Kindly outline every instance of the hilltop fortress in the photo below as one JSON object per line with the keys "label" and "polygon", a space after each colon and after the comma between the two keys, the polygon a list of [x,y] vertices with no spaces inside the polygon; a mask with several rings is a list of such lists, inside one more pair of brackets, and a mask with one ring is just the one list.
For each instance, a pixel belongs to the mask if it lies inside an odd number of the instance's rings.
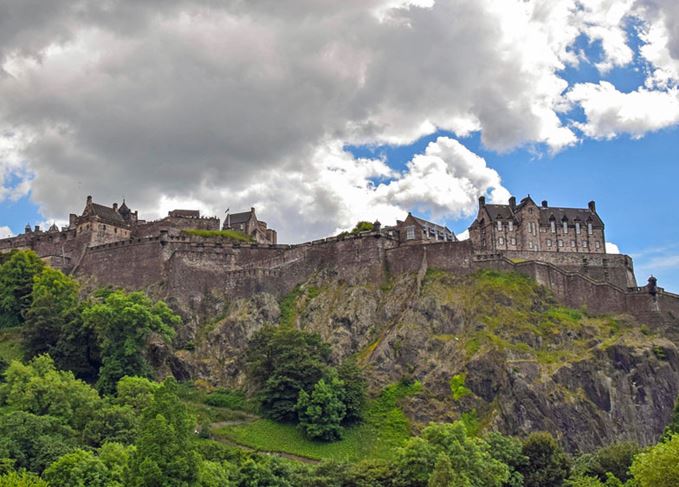
{"label": "hilltop fortress", "polygon": [[[422,279],[428,267],[466,274],[485,268],[516,271],[530,276],[553,291],[564,304],[575,307],[585,306],[594,312],[629,312],[645,322],[666,322],[679,314],[679,296],[666,292],[651,281],[648,286],[638,287],[634,276],[632,259],[626,255],[606,254],[604,224],[591,201],[586,208],[551,208],[545,200],[538,206],[529,196],[517,203],[513,196],[507,205],[490,205],[480,198],[478,216],[469,228],[470,239],[461,241],[447,228],[409,214],[394,226],[382,226],[376,221],[371,231],[326,238],[300,244],[278,244],[275,231],[257,218],[255,210],[227,215],[221,227],[219,218],[201,216],[197,210],[173,210],[164,218],[154,221],[143,221],[126,204],[107,206],[95,203],[89,196],[81,215],[70,214],[68,226],[60,229],[54,225],[45,231],[28,226],[22,235],[0,240],[0,252],[29,248],[50,264],[93,286],[117,286],[129,289],[144,289],[173,300],[185,308],[195,309],[212,298],[238,298],[265,291],[281,297],[317,273],[328,273],[349,283],[384,283],[394,274],[412,272]],[[220,229],[242,232],[248,241],[226,238]]]}

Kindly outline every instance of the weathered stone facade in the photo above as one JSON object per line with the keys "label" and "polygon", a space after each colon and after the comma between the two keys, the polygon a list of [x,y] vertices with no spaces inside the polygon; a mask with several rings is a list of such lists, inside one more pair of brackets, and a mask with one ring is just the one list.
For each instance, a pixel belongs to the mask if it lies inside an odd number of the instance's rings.
{"label": "weathered stone facade", "polygon": [[515,197],[511,197],[508,205],[486,204],[484,196],[479,199],[478,216],[469,229],[470,237],[476,247],[482,251],[513,251],[560,252],[590,254],[605,254],[604,224],[596,211],[595,201],[590,201],[587,208],[573,208],[549,207],[547,201],[543,201],[539,207],[528,195],[517,206]]}
{"label": "weathered stone facade", "polygon": [[[427,239],[422,224],[418,228],[422,239],[402,239],[404,232],[378,226],[372,232],[328,238],[297,245],[282,245],[271,243],[241,243],[218,237],[199,237],[181,232],[186,228],[219,229],[218,218],[201,218],[197,211],[175,210],[165,218],[154,222],[140,221],[135,214],[124,212],[119,221],[120,208],[95,205],[89,197],[83,215],[72,218],[69,227],[60,230],[53,228],[46,232],[35,230],[13,238],[0,240],[0,253],[16,249],[31,249],[54,265],[94,285],[109,285],[132,289],[154,289],[158,294],[185,303],[198,303],[210,296],[244,297],[260,291],[282,296],[318,272],[330,273],[349,283],[372,282],[379,284],[393,275],[403,273],[421,273],[429,267],[465,274],[484,268],[513,270],[530,275],[549,288],[567,305],[585,306],[595,311],[625,312],[660,321],[668,309],[679,317],[679,297],[659,289],[652,302],[647,289],[637,287],[631,258],[625,255],[607,254],[603,251],[587,252],[576,246],[575,251],[525,249],[523,244],[514,249],[487,249],[479,245],[480,227],[477,223],[470,240],[457,241],[441,232],[444,238]],[[513,231],[522,236],[526,228],[533,237],[548,237],[551,227],[534,235],[525,223],[531,221],[529,209],[546,212],[525,199],[522,206],[528,216],[517,218]],[[586,227],[580,232],[592,238],[599,238],[603,248],[603,225],[596,222],[590,235]],[[494,223],[485,232],[497,240],[498,225]],[[401,230],[405,230],[414,219],[411,214],[404,221]],[[569,226],[565,234],[581,235]],[[585,226],[589,215],[583,214]]]}
{"label": "weathered stone facade", "polygon": [[251,237],[256,242],[262,244],[277,244],[277,233],[274,229],[269,229],[266,222],[257,219],[254,206],[247,212],[229,214],[225,217],[223,230],[235,230],[243,233]]}

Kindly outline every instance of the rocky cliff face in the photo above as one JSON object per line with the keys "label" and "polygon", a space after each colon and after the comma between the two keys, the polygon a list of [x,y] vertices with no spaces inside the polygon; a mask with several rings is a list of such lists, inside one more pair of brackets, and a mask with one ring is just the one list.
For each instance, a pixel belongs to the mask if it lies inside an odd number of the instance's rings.
{"label": "rocky cliff face", "polygon": [[243,353],[252,334],[265,325],[281,323],[317,332],[331,344],[336,361],[353,354],[364,367],[374,390],[405,377],[421,380],[424,391],[404,405],[415,426],[434,420],[453,420],[463,414],[478,420],[480,426],[495,428],[507,434],[519,435],[542,429],[561,437],[569,449],[586,451],[615,440],[629,439],[645,444],[655,441],[669,418],[679,390],[679,354],[669,332],[649,327],[626,316],[589,316],[585,311],[562,308],[548,291],[521,275],[485,271],[462,277],[431,270],[425,273],[404,275],[381,285],[349,285],[328,274],[316,275],[280,302],[266,293],[212,308],[221,314],[218,318],[197,320],[182,334],[192,350],[179,350],[172,360],[172,369],[222,385],[244,386]]}

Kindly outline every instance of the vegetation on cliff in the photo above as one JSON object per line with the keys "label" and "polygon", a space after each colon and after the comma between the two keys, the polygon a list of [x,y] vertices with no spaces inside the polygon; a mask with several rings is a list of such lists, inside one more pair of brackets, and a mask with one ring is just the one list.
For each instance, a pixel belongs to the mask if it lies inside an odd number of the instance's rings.
{"label": "vegetation on cliff", "polygon": [[186,229],[182,231],[186,235],[210,238],[221,238],[233,240],[241,242],[254,242],[254,238],[244,233],[237,230],[228,229],[224,230],[187,229]]}

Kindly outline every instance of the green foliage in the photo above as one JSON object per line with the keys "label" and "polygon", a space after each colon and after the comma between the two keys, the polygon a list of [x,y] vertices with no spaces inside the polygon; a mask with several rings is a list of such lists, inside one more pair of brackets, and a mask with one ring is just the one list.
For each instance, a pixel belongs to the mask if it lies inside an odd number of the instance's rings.
{"label": "green foliage", "polygon": [[603,447],[593,453],[581,455],[575,462],[573,470],[576,475],[583,476],[587,476],[596,477],[604,483],[607,479],[609,474],[613,475],[622,482],[626,482],[629,478],[628,471],[636,454],[641,450],[636,443],[630,442],[617,442]]}
{"label": "green foliage", "polygon": [[298,315],[297,306],[297,302],[302,293],[302,289],[298,286],[282,298],[279,304],[280,312],[280,317],[279,322],[281,326],[290,327],[294,327]]}
{"label": "green foliage", "polygon": [[520,440],[496,432],[492,432],[487,435],[485,439],[489,446],[492,457],[508,466],[510,474],[508,478],[503,485],[507,487],[522,487],[524,484],[523,476],[519,470],[528,463],[528,457],[523,454],[523,446]]}
{"label": "green foliage", "polygon": [[524,442],[522,452],[529,460],[519,470],[524,477],[524,485],[527,487],[559,487],[568,476],[570,469],[570,462],[565,453],[553,437],[547,431],[530,434]]}
{"label": "green foliage", "polygon": [[8,327],[23,323],[24,319],[24,314],[31,304],[31,295],[35,276],[42,272],[45,265],[33,251],[15,251],[0,266],[0,328]]}
{"label": "green foliage", "polygon": [[673,434],[665,441],[659,443],[647,451],[640,453],[635,457],[630,469],[631,474],[640,487],[676,487],[679,483],[679,434]]}
{"label": "green foliage", "polygon": [[246,356],[250,377],[260,393],[262,411],[270,418],[281,421],[293,421],[297,419],[296,405],[300,391],[311,391],[312,387],[325,375],[330,356],[330,347],[316,334],[283,327],[266,327],[256,333],[250,343]]}
{"label": "green foliage", "polygon": [[75,449],[77,445],[75,430],[63,424],[60,419],[49,416],[40,416],[22,411],[10,411],[0,413],[0,458],[9,458],[15,460],[15,467],[24,468],[40,474],[46,467],[63,455]]}
{"label": "green foliage", "polygon": [[452,468],[452,465],[450,459],[446,454],[442,452],[439,455],[434,466],[434,469],[428,480],[428,487],[447,487],[454,485],[454,481],[456,481],[456,475]]}
{"label": "green foliage", "polygon": [[39,415],[48,415],[60,418],[67,424],[78,430],[82,430],[91,418],[93,413],[100,405],[101,401],[96,391],[90,386],[82,381],[75,378],[72,372],[57,370],[53,361],[47,354],[35,358],[26,365],[16,361],[12,363],[5,373],[5,381],[0,387],[0,398],[4,404],[13,408]]}
{"label": "green foliage", "polygon": [[[12,360],[19,360],[23,359],[24,355],[22,339],[22,327],[17,327],[0,329],[0,360],[8,366]],[[0,372],[4,372],[3,368]]]}
{"label": "green foliage", "polygon": [[400,449],[395,463],[399,478],[398,485],[411,486],[427,486],[437,464],[442,461],[441,455],[446,455],[452,467],[453,485],[469,487],[500,487],[510,476],[509,468],[503,463],[493,458],[489,452],[489,445],[481,438],[468,436],[464,426],[460,421],[452,424],[431,424],[425,428],[420,436],[410,440]]}
{"label": "green foliage", "polygon": [[208,394],[204,401],[206,405],[244,411],[250,411],[254,408],[242,391],[223,389],[219,389]]}
{"label": "green foliage", "polygon": [[346,408],[341,399],[345,383],[336,377],[330,377],[328,381],[321,379],[315,384],[309,395],[305,390],[300,391],[296,407],[299,419],[299,426],[310,439],[326,441],[335,441],[341,438],[342,431],[341,424],[346,413]]}
{"label": "green foliage", "polygon": [[19,472],[11,471],[0,476],[0,487],[49,487],[47,483],[38,476],[30,472],[23,470]]}
{"label": "green foliage", "polygon": [[199,464],[198,473],[198,480],[197,485],[201,487],[226,487],[236,485],[231,480],[234,473],[230,464],[211,461],[203,461]]}
{"label": "green foliage", "polygon": [[663,434],[662,440],[668,439],[674,434],[679,434],[679,398],[677,398],[669,424],[665,428]]}
{"label": "green foliage", "polygon": [[215,237],[233,240],[243,242],[254,242],[254,238],[240,231],[227,229],[228,230],[214,230],[192,229],[187,229],[182,231],[183,233],[188,235],[209,238]]}
{"label": "green foliage", "polygon": [[451,378],[449,383],[452,396],[453,400],[457,402],[463,398],[472,394],[471,390],[465,386],[466,375],[465,373],[461,373],[455,375]]}
{"label": "green foliage", "polygon": [[347,231],[342,232],[336,236],[343,237],[349,235],[357,235],[362,232],[368,232],[373,231],[374,227],[373,223],[366,221],[359,221],[354,227],[351,231],[347,232]]}
{"label": "green foliage", "polygon": [[30,359],[41,354],[48,353],[55,357],[55,350],[64,330],[75,321],[79,322],[75,325],[81,327],[79,311],[79,287],[77,282],[60,271],[47,267],[39,274],[35,276],[31,297],[31,304],[25,314],[25,322],[23,332],[23,339],[26,358]]}
{"label": "green foliage", "polygon": [[124,444],[131,444],[134,440],[137,433],[138,423],[138,417],[132,407],[126,405],[110,404],[105,404],[95,410],[82,432],[82,438],[84,443],[93,447],[98,447],[107,442],[118,442]]}
{"label": "green foliage", "polygon": [[126,376],[119,380],[116,386],[116,402],[131,407],[135,412],[140,413],[152,400],[155,393],[160,386],[157,382],[154,382],[144,377]]}
{"label": "green foliage", "polygon": [[337,372],[339,379],[343,382],[342,395],[342,401],[346,410],[343,422],[345,424],[353,424],[361,421],[363,417],[363,410],[365,406],[367,383],[362,371],[358,366],[355,360],[351,359],[347,359],[338,367]]}
{"label": "green foliage", "polygon": [[191,485],[197,481],[199,463],[200,459],[193,442],[194,419],[189,415],[185,405],[178,399],[176,382],[168,379],[155,391],[153,401],[143,412],[138,439],[135,444],[136,449],[132,454],[126,484],[132,487],[182,487]]}
{"label": "green foliage", "polygon": [[144,293],[138,292],[127,293],[123,291],[112,291],[101,301],[88,305],[83,312],[84,323],[96,330],[101,350],[101,367],[97,388],[106,393],[113,393],[118,380],[125,376],[148,376],[152,372],[142,352],[150,335],[154,333],[168,342],[174,335],[174,328],[180,323],[180,318],[162,301],[152,302]]}
{"label": "green foliage", "polygon": [[91,452],[80,449],[76,450],[61,457],[46,469],[43,476],[50,484],[73,487],[112,487],[112,481],[111,476],[105,464]]}

